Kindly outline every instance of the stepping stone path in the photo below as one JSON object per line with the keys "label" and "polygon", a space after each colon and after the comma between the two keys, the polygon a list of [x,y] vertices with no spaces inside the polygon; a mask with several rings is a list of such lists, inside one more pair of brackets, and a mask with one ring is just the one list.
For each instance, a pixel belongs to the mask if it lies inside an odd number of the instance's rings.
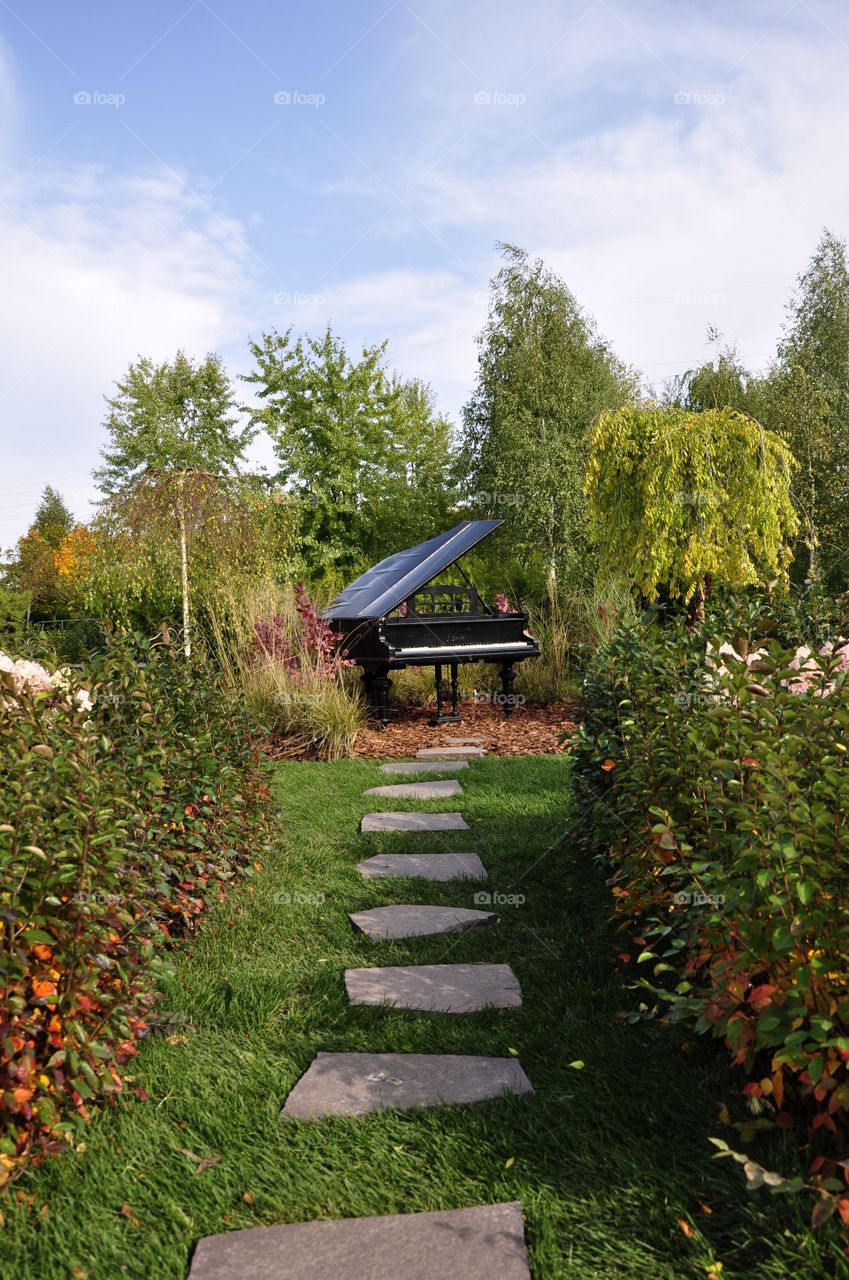
{"label": "stepping stone path", "polygon": [[[323,1280],[441,1280],[455,1275],[466,1280],[530,1280],[520,1203],[501,1203],[465,1209],[295,1223],[237,1231],[200,1240],[193,1258],[188,1280]],[[507,1095],[531,1095],[533,1086],[515,1057],[402,1053],[319,1052],[289,1093],[279,1117],[283,1120],[316,1122],[327,1116],[361,1116],[376,1111],[480,1103]],[[462,1014],[489,1008],[515,1008],[522,1004],[520,984],[508,964],[469,963],[356,968],[344,972],[349,999],[353,1004],[394,1007],[420,1012]],[[460,932],[494,922],[495,913],[457,907],[399,904],[350,914],[351,923],[376,942]],[[435,881],[486,879],[487,873],[476,852],[379,854],[357,864],[363,878],[412,877]],[[413,776],[425,772],[457,772],[485,753],[481,739],[449,739],[443,747],[419,749],[415,761],[382,764],[382,773]],[[469,830],[460,813],[391,812],[365,814],[361,832]],[[396,798],[427,799],[463,794],[458,780],[446,780],[372,787],[363,794]]]}
{"label": "stepping stone path", "polygon": [[410,1213],[354,1219],[333,1219],[255,1228],[208,1237],[199,1243],[192,1261],[188,1280],[276,1280],[398,1280],[444,1280],[455,1276],[467,1280],[530,1280],[524,1240],[521,1204],[513,1202],[447,1211]]}
{"label": "stepping stone path", "polygon": [[383,1005],[424,1012],[469,1013],[488,1008],[510,1008],[522,1006],[519,982],[507,964],[473,964],[444,964],[403,967],[391,966],[345,970],[345,981],[350,1003],[362,1005]]}
{"label": "stepping stone path", "polygon": [[417,760],[409,762],[390,762],[380,765],[380,771],[385,774],[396,775],[414,775],[433,772],[444,773],[456,773],[469,767],[468,760],[438,761],[430,762]]}
{"label": "stepping stone path", "polygon": [[494,1099],[506,1094],[532,1094],[532,1086],[516,1058],[503,1058],[456,1055],[387,1053],[335,1053],[319,1052],[288,1096],[280,1117],[289,1120],[316,1120],[329,1115],[358,1116],[386,1109],[410,1110],[422,1106],[470,1104]]}
{"label": "stepping stone path", "polygon": [[497,918],[495,913],[465,908],[424,905],[390,905],[350,914],[349,918],[354,926],[375,941],[386,940],[397,940],[462,932],[475,927],[482,927],[492,924]]}
{"label": "stepping stone path", "polygon": [[468,826],[459,812],[437,813],[396,812],[389,811],[365,814],[361,822],[362,833],[379,832],[404,831],[427,832],[442,832],[456,830],[468,830]]}
{"label": "stepping stone path", "polygon": [[395,784],[373,787],[362,793],[367,796],[378,796],[401,799],[406,798],[431,799],[451,797],[462,793],[462,787],[456,779],[449,779],[415,783]]}
{"label": "stepping stone path", "polygon": [[412,854],[392,854],[376,855],[357,864],[357,870],[366,878],[412,877],[435,881],[445,881],[457,879],[487,879],[487,873],[477,854],[473,852],[458,853]]}

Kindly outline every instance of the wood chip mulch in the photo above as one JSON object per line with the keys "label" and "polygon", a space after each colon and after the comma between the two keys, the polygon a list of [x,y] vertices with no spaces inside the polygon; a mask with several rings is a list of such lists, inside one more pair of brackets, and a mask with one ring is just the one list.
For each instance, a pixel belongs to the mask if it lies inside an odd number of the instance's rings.
{"label": "wood chip mulch", "polygon": [[[392,707],[390,725],[383,731],[378,721],[372,719],[356,739],[353,754],[358,759],[384,759],[413,758],[419,748],[446,746],[449,738],[483,738],[482,745],[490,755],[531,755],[563,752],[569,748],[557,740],[565,733],[571,733],[579,723],[578,704],[524,704],[516,708],[510,717],[506,717],[500,707],[482,703],[463,703],[461,707],[462,723],[432,727],[428,720],[435,714],[435,707]],[[311,753],[282,738],[265,743],[265,752],[273,758],[302,759],[314,758]]]}

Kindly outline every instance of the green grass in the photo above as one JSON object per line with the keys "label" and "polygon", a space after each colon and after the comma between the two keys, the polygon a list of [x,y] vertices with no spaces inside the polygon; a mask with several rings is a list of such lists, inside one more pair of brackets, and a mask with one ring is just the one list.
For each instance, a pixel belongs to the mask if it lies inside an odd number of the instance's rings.
{"label": "green grass", "polygon": [[[635,999],[613,972],[609,897],[599,873],[572,854],[567,833],[579,818],[570,807],[567,760],[555,757],[481,760],[460,775],[465,794],[457,799],[472,830],[439,837],[357,836],[361,813],[398,802],[363,799],[363,788],[385,780],[374,763],[282,764],[276,776],[283,824],[277,854],[236,890],[181,952],[165,1005],[184,1012],[192,1028],[184,1039],[147,1041],[133,1073],[150,1098],[120,1104],[91,1124],[84,1149],[29,1171],[2,1201],[6,1225],[0,1237],[0,1274],[35,1280],[184,1278],[193,1243],[205,1234],[284,1221],[450,1208],[521,1199],[534,1280],[562,1277],[670,1280],[706,1276],[711,1261],[722,1260],[722,1279],[804,1280],[848,1274],[833,1222],[814,1238],[807,1229],[811,1202],[744,1191],[739,1167],[711,1159],[710,1135],[728,1135],[718,1121],[719,1105],[733,1095],[721,1048],[684,1056],[676,1033],[614,1023],[615,1011]],[[464,1109],[443,1108],[291,1125],[278,1121],[281,1104],[318,1049],[506,1054],[516,1048],[537,1094]],[[477,849],[491,874],[487,888],[527,898],[521,906],[503,908],[497,927],[445,938],[376,945],[350,929],[347,911],[402,900],[474,906],[475,885],[363,881],[354,868],[358,858],[388,850]],[[524,1008],[454,1018],[348,1006],[341,976],[345,966],[448,961],[509,961],[522,983]],[[778,1139],[753,1153],[774,1167],[791,1168],[791,1154]],[[222,1159],[199,1174],[181,1149]],[[679,1213],[694,1226],[689,1240],[675,1222]],[[280,892],[299,895],[295,903],[274,902]]]}

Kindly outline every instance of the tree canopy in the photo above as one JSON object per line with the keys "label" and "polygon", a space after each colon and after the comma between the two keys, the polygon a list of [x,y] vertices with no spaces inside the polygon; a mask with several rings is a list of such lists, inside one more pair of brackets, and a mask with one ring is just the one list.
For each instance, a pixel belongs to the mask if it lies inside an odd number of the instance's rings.
{"label": "tree canopy", "polygon": [[463,413],[464,435],[462,458],[464,489],[472,507],[482,515],[499,516],[505,520],[505,540],[526,562],[541,565],[552,592],[561,578],[583,575],[589,562],[585,515],[584,481],[587,462],[587,431],[599,411],[618,407],[635,392],[634,378],[609,348],[562,279],[513,245],[502,245],[504,264],[492,281],[488,320],[478,338],[478,383]]}
{"label": "tree canopy", "polygon": [[453,456],[450,424],[437,413],[431,391],[422,384],[391,377],[385,367],[385,344],[363,348],[359,358],[353,358],[328,326],[322,337],[292,336],[292,331],[266,333],[250,347],[258,368],[245,379],[256,387],[260,405],[252,412],[253,425],[265,427],[272,440],[279,467],[278,480],[300,500],[302,541],[307,570],[312,575],[335,581],[430,533],[443,522],[452,500],[450,479]]}
{"label": "tree canopy", "polygon": [[94,473],[102,492],[108,496],[129,488],[145,473],[185,472],[196,469],[218,475],[234,474],[255,431],[250,424],[240,427],[230,380],[219,355],[211,354],[195,363],[180,350],[172,362],[155,363],[145,356],[130,366],[124,377],[117,382],[117,395],[106,399],[109,411],[104,424],[109,439],[102,452],[105,464]]}

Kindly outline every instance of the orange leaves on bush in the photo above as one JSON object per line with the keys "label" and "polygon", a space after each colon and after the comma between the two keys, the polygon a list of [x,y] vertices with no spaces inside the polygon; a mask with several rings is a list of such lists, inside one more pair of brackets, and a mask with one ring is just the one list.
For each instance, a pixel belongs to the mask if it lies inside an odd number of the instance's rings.
{"label": "orange leaves on bush", "polygon": [[614,769],[616,764],[615,759],[607,758],[602,762],[601,767],[604,771],[608,772]]}
{"label": "orange leaves on bush", "polygon": [[33,994],[40,999],[46,999],[57,995],[57,987],[55,982],[41,978],[35,978],[32,984]]}

